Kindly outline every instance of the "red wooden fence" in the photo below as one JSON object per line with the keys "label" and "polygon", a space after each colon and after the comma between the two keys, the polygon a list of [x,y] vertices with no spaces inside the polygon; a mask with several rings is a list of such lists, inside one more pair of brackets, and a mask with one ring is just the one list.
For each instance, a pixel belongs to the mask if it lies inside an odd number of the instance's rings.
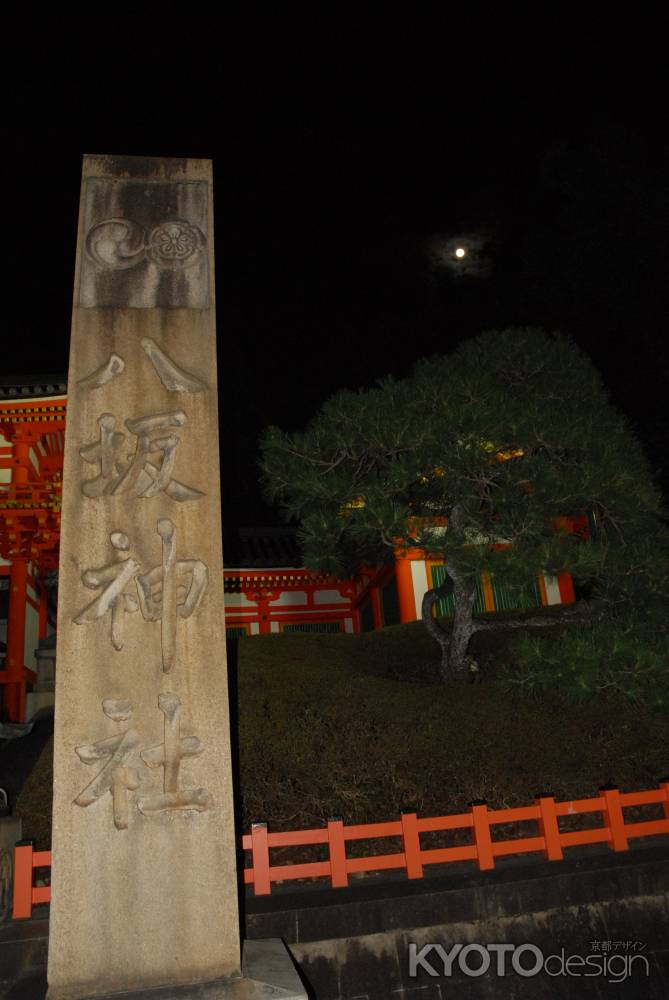
{"label": "red wooden fence", "polygon": [[[423,878],[425,866],[470,860],[476,862],[480,870],[494,869],[496,857],[540,851],[547,860],[561,860],[566,847],[606,842],[614,851],[627,851],[630,839],[664,834],[669,836],[669,784],[668,780],[660,783],[657,789],[624,793],[613,787],[602,789],[596,798],[557,802],[549,795],[537,796],[533,805],[519,808],[490,810],[485,803],[474,803],[467,813],[420,819],[413,813],[403,813],[398,821],[345,826],[340,818],[331,819],[325,828],[269,834],[266,823],[253,824],[250,834],[241,837],[242,849],[251,853],[251,866],[243,869],[243,882],[253,886],[255,896],[270,894],[272,882],[319,877],[328,878],[332,887],[347,887],[350,874],[403,868],[410,879]],[[31,917],[32,905],[50,902],[50,887],[33,887],[33,869],[51,865],[51,852],[34,852],[30,844],[15,848],[15,861],[13,918]],[[327,844],[328,860],[286,865],[271,865],[270,853],[272,848]],[[401,838],[402,850],[395,853],[348,858],[346,842],[386,837]],[[426,849],[421,846],[420,835],[451,830],[471,830],[472,843],[459,846]],[[503,840],[493,840],[493,829],[496,825],[528,821],[537,822],[537,835]],[[604,823],[596,828],[567,831],[560,830],[559,817],[600,812]],[[657,805],[663,806],[664,819],[625,822],[624,808]]]}
{"label": "red wooden fence", "polygon": [[20,844],[15,847],[13,882],[13,910],[12,915],[14,919],[25,918],[32,916],[32,906],[50,902],[51,894],[51,886],[34,886],[34,868],[47,867],[51,865],[52,856],[50,851],[33,851],[32,844]]}

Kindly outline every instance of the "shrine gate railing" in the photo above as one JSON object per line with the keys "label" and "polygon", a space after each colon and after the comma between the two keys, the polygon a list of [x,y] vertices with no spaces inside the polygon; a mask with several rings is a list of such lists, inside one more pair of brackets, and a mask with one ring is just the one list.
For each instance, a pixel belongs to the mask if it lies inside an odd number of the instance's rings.
{"label": "shrine gate railing", "polygon": [[[251,854],[251,865],[240,872],[244,883],[253,886],[254,895],[270,895],[272,883],[301,879],[327,878],[333,888],[347,887],[351,874],[389,870],[405,870],[409,879],[423,878],[425,866],[461,861],[475,861],[481,871],[494,869],[496,857],[535,852],[542,853],[548,861],[563,860],[565,848],[603,842],[616,852],[628,850],[630,839],[669,834],[669,779],[660,783],[657,789],[621,793],[617,787],[603,787],[597,797],[558,802],[550,795],[538,795],[531,806],[490,810],[484,802],[473,803],[468,812],[431,818],[418,818],[415,813],[403,813],[397,821],[345,826],[341,818],[333,818],[322,829],[269,833],[265,823],[252,824],[251,832],[241,837],[241,848]],[[51,866],[51,851],[34,851],[31,844],[19,844],[15,850],[13,919],[31,917],[33,906],[50,901],[51,887],[33,885],[35,869]],[[326,844],[328,856],[326,860],[293,864],[271,865],[271,849]],[[403,849],[395,853],[347,857],[347,842],[399,837]],[[456,830],[471,830],[472,842],[464,845],[426,849],[421,846],[421,835]],[[529,821],[537,823],[537,835],[495,841],[492,835],[494,826]],[[570,831],[560,830],[560,817],[602,813],[602,826]],[[626,822],[624,812],[627,807],[662,806],[664,818]]]}

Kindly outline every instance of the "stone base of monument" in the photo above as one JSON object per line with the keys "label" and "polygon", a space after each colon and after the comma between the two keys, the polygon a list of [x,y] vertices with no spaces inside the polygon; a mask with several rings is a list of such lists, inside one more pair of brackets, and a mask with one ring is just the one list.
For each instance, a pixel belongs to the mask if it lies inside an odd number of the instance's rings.
{"label": "stone base of monument", "polygon": [[[176,987],[164,986],[146,990],[100,995],[96,995],[94,1000],[191,1000],[273,1000],[308,1000],[308,995],[297,972],[286,947],[280,938],[245,941],[243,947],[242,976],[236,978],[209,983],[190,984]],[[53,994],[49,991],[46,1000]]]}

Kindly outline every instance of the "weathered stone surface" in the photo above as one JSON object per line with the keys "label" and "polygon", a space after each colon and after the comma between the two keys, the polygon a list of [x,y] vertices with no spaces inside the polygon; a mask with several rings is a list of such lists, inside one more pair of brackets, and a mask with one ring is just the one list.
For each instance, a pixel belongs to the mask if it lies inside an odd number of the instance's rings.
{"label": "weathered stone surface", "polygon": [[[214,982],[151,989],[97,996],[94,1000],[121,1000],[122,996],[130,1000],[270,1000],[307,1000],[307,994],[286,947],[280,939],[270,939],[263,941],[244,942],[242,975]],[[0,931],[0,1000],[44,1000],[47,989],[45,976],[46,960],[45,920],[14,924]]]}
{"label": "weathered stone surface", "polygon": [[209,300],[208,279],[208,235],[210,231],[207,214],[208,186],[206,181],[188,179],[178,176],[156,176],[155,166],[146,159],[147,169],[154,175],[151,181],[118,176],[118,163],[115,158],[112,170],[105,170],[104,160],[101,169],[112,176],[89,176],[82,196],[83,212],[83,238],[79,292],[79,306],[90,308],[207,308]]}
{"label": "weathered stone surface", "polygon": [[[238,972],[240,960],[229,738],[221,541],[213,265],[213,217],[210,162],[88,157],[84,161],[71,346],[60,565],[54,771],[53,874],[49,960],[50,999],[57,1000],[224,978]],[[117,231],[97,229],[113,216],[130,235],[120,247]],[[192,228],[159,235],[159,226],[180,221]]]}

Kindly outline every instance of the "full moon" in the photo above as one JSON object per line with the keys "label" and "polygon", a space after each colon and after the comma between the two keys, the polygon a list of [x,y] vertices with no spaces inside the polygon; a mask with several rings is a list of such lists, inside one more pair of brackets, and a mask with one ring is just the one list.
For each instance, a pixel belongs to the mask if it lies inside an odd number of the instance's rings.
{"label": "full moon", "polygon": [[450,272],[450,276],[455,280],[484,278],[489,275],[492,265],[490,250],[493,244],[493,233],[482,230],[461,230],[453,233],[445,232],[433,234],[425,239],[423,246],[435,273],[439,271]]}

